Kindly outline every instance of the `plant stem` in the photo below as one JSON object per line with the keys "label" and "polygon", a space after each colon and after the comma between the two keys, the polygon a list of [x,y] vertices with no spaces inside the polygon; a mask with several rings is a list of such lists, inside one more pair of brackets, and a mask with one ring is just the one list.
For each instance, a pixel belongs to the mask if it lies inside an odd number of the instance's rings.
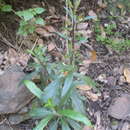
{"label": "plant stem", "polygon": [[[68,22],[67,24],[68,19],[68,15],[69,15],[67,11],[66,10],[66,13],[65,26],[66,29],[68,28]],[[66,45],[67,51],[66,49],[67,52],[67,56],[69,53],[69,42],[67,38],[66,41]],[[66,8],[70,8],[68,6],[68,0],[66,0]],[[67,29],[66,32],[66,36],[68,36],[68,31]]]}
{"label": "plant stem", "polygon": [[75,19],[75,5],[73,1],[73,13],[72,26],[72,42],[71,40],[72,48],[72,53],[71,64],[75,65],[75,53],[74,49],[75,37],[75,24],[76,26]]}

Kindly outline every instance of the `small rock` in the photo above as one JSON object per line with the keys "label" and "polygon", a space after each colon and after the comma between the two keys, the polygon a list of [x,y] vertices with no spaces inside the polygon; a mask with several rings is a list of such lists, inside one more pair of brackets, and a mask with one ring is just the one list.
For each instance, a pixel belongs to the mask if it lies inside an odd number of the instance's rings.
{"label": "small rock", "polygon": [[107,83],[108,82],[107,79],[106,74],[101,74],[95,79],[98,81],[99,81],[103,83]]}
{"label": "small rock", "polygon": [[130,95],[126,94],[125,94],[120,97],[115,98],[112,102],[109,108],[108,109],[108,114],[112,117],[118,119],[124,119],[128,116],[130,115]]}
{"label": "small rock", "polygon": [[30,118],[28,114],[13,114],[9,115],[8,121],[9,121],[11,125],[15,125],[19,124],[24,121]]}
{"label": "small rock", "polygon": [[130,126],[130,124],[127,122],[126,121],[123,125],[121,130],[129,130]]}
{"label": "small rock", "polygon": [[123,85],[126,81],[124,76],[120,76],[119,83],[119,85]]}
{"label": "small rock", "polygon": [[110,86],[115,86],[116,85],[116,81],[117,81],[115,77],[111,76],[107,78],[107,84]]}
{"label": "small rock", "polygon": [[20,128],[18,128],[14,126],[12,126],[5,124],[1,124],[0,126],[0,130],[23,130]]}
{"label": "small rock", "polygon": [[118,66],[120,67],[115,67],[113,70],[113,75],[115,76],[120,74],[121,76],[123,73],[124,66]]}
{"label": "small rock", "polygon": [[12,130],[14,129],[5,124],[1,124],[3,125],[0,125],[0,130]]}
{"label": "small rock", "polygon": [[17,113],[22,114],[24,114],[28,112],[29,110],[29,108],[28,107],[24,107]]}
{"label": "small rock", "polygon": [[25,75],[25,73],[20,70],[19,66],[14,66],[16,65],[12,66],[8,69],[7,70],[4,74],[0,76],[0,114],[3,114],[14,113],[18,111],[32,100],[33,96],[34,97],[27,88],[23,85],[18,86],[20,85],[19,84],[22,79]]}

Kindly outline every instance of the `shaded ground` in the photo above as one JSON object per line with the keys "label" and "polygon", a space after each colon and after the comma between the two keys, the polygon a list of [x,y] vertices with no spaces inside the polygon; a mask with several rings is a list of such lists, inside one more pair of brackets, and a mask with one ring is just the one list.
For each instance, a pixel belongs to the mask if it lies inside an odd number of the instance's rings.
{"label": "shaded ground", "polygon": [[[119,99],[120,101],[117,106],[112,105],[115,107],[110,109],[112,103],[114,104],[113,100],[117,99],[117,97],[124,97],[125,94],[130,94],[130,86],[128,81],[124,75],[124,69],[126,68],[130,69],[130,53],[128,48],[123,52],[118,52],[115,50],[109,48],[100,41],[96,41],[96,35],[93,28],[95,25],[93,21],[88,21],[89,25],[87,30],[92,31],[88,44],[90,48],[83,45],[80,48],[83,53],[84,59],[89,56],[87,54],[93,50],[96,52],[96,59],[90,64],[83,64],[84,69],[84,73],[89,76],[97,82],[97,86],[98,90],[92,89],[90,93],[86,92],[82,92],[88,99],[86,102],[88,109],[86,110],[91,120],[95,126],[95,130],[129,130],[130,126],[129,121],[130,108],[130,104],[127,100],[123,101]],[[4,51],[5,51],[13,45],[14,48],[19,49],[19,45],[21,45],[21,41],[24,41],[20,50],[22,53],[25,48],[31,48],[35,42],[36,38],[30,36],[29,38],[17,37],[15,36],[18,25],[17,20],[14,15],[14,20],[9,20],[12,19],[12,15],[7,16],[3,18],[3,13],[0,16],[0,32],[4,38],[5,37],[8,42],[1,40],[0,36],[0,55],[3,55]],[[110,11],[106,8],[102,8],[97,4],[96,0],[89,1],[83,0],[81,3],[81,7],[79,12],[85,12],[85,15],[88,15],[88,11],[93,10],[98,16],[99,14],[100,20],[102,25],[107,24],[116,23],[118,26],[115,32],[123,32],[122,37],[130,39],[130,20],[126,23],[123,21],[130,19],[129,12],[126,12],[126,14],[120,18],[111,20],[106,16],[110,16]],[[62,18],[63,8],[58,6],[62,3],[58,1],[53,3],[51,0],[45,2],[46,7],[49,9],[55,8],[55,15],[59,18],[57,22],[50,25],[55,27],[60,27],[62,23]],[[18,124],[16,130],[26,130],[31,130],[36,121],[28,120],[22,123]],[[15,130],[8,121],[8,115],[1,116],[1,120],[0,125],[4,124],[5,118],[7,121],[5,122],[8,124],[9,128],[2,126],[1,125],[0,130],[7,130],[11,128]],[[122,110],[127,109],[126,114],[128,117],[123,116],[120,118],[117,117],[124,111],[119,110],[116,115],[111,114],[116,108],[124,106],[126,106]],[[59,45],[58,39],[54,40],[53,37],[49,38],[43,38],[41,35],[40,37],[43,41],[49,43],[53,39],[56,45]],[[53,15],[52,19],[55,17],[50,10],[44,17],[49,14],[49,16]],[[41,3],[31,2],[30,5],[34,4],[41,5]],[[7,63],[1,63],[0,66],[3,71],[3,66]],[[23,3],[22,7],[28,8],[24,2]],[[57,56],[56,54],[52,56]],[[120,104],[123,102],[125,104]],[[60,30],[59,28],[55,29]],[[11,45],[7,43],[11,43]],[[128,106],[124,105],[127,104]],[[30,43],[28,44],[25,43]]]}

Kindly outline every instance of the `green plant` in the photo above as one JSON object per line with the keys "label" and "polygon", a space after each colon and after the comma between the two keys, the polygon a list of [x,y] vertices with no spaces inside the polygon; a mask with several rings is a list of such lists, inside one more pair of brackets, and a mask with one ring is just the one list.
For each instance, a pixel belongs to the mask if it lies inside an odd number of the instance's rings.
{"label": "green plant", "polygon": [[102,42],[101,43],[106,45],[116,51],[119,52],[123,51],[129,48],[130,48],[130,40],[126,38],[127,39],[123,38],[119,38],[122,37],[122,34],[118,32],[115,32],[116,28],[117,28],[115,24],[111,24],[106,26],[107,27],[101,27],[99,23],[100,22],[96,23],[94,30],[96,34],[96,39],[98,42]]}
{"label": "green plant", "polygon": [[29,9],[22,11],[18,11],[14,13],[21,18],[20,25],[18,32],[18,34],[25,35],[27,35],[34,32],[35,29],[35,25],[39,24],[40,25],[45,25],[45,21],[41,18],[39,17],[35,17],[35,16],[44,12],[46,10],[42,8],[31,8],[33,9]]}
{"label": "green plant", "polygon": [[44,12],[46,10],[42,8],[33,8],[21,11],[16,11],[12,9],[12,6],[5,3],[4,0],[1,0],[0,3],[0,11],[3,12],[12,12],[20,18],[20,22],[19,26],[20,25],[18,30],[18,34],[26,36],[27,35],[34,32],[35,28],[35,27],[37,24],[42,25],[46,24],[45,23],[45,22],[42,18],[37,16],[38,15]]}
{"label": "green plant", "polygon": [[86,114],[82,98],[76,88],[76,86],[82,85],[86,85],[95,86],[95,84],[87,77],[80,74],[76,72],[77,68],[72,65],[63,63],[61,62],[56,62],[50,63],[49,61],[49,57],[46,52],[46,47],[39,46],[35,48],[33,52],[29,51],[36,60],[35,64],[32,65],[36,68],[36,71],[28,78],[34,77],[37,75],[41,76],[40,77],[40,81],[41,81],[39,88],[34,82],[28,80],[24,80],[24,83],[31,92],[41,101],[41,105],[38,107],[34,108],[30,111],[30,115],[36,119],[42,119],[39,123],[34,129],[35,130],[43,130],[44,127],[48,124],[50,130],[57,130],[58,127],[61,126],[62,130],[67,130],[65,129],[71,130],[71,128],[75,129],[76,130],[81,130],[82,128],[82,123],[86,125],[91,126],[91,122],[88,119],[84,114]]}
{"label": "green plant", "polygon": [[[80,33],[78,33],[76,29],[77,29],[77,25],[82,22],[85,22],[87,20],[92,19],[95,17],[93,16],[83,16],[82,14],[77,15],[78,8],[80,4],[81,0],[73,0],[73,2],[70,0],[66,0],[66,4],[65,9],[66,13],[65,26],[63,27],[63,31],[61,31],[65,33],[61,33],[57,32],[57,34],[65,40],[66,40],[66,52],[65,59],[67,59],[68,63],[71,64],[75,65],[76,60],[75,56],[77,52],[74,48],[74,47],[76,44],[80,45],[82,43],[87,42],[87,37],[85,37]],[[68,60],[69,58],[69,62]]]}
{"label": "green plant", "polygon": [[[32,55],[35,62],[32,65],[35,69],[36,70],[29,75],[25,77],[24,83],[27,87],[41,102],[40,106],[32,109],[30,113],[31,116],[38,119],[42,119],[38,125],[33,129],[36,130],[43,130],[48,123],[50,130],[57,130],[58,127],[60,127],[64,130],[69,130],[73,129],[77,130],[81,130],[83,124],[90,126],[91,126],[91,123],[87,117],[85,116],[86,114],[82,97],[77,90],[76,86],[82,85],[86,85],[95,86],[95,84],[89,77],[82,75],[77,72],[78,71],[76,63],[76,57],[78,53],[75,51],[74,46],[75,44],[79,44],[88,40],[80,34],[76,32],[76,27],[79,23],[89,19],[93,17],[83,17],[77,15],[77,10],[80,3],[80,0],[78,0],[73,3],[69,0],[66,0],[66,8],[65,6],[66,13],[66,17],[64,31],[65,33],[56,32],[57,36],[58,35],[66,41],[66,50],[63,56],[64,61],[54,62],[50,62],[50,57],[51,57],[47,52],[46,54],[47,47],[40,46],[36,47],[33,51],[28,50],[31,55]],[[37,84],[29,80],[33,78],[34,79],[38,77],[40,84],[35,85]]]}

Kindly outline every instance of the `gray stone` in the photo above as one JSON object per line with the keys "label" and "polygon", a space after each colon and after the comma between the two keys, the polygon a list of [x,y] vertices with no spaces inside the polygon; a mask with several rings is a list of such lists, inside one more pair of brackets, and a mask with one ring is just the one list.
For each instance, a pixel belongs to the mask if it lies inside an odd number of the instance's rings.
{"label": "gray stone", "polygon": [[108,114],[112,117],[118,119],[127,119],[125,118],[130,116],[130,95],[126,94],[125,94],[120,97],[115,98],[112,102],[109,108],[108,109]]}
{"label": "gray stone", "polygon": [[29,91],[24,85],[20,85],[19,87],[19,84],[22,79],[25,75],[24,71],[23,73],[19,68],[15,68],[18,66],[13,66],[8,69],[7,70],[4,74],[0,76],[0,114],[3,114],[14,113],[18,111],[32,100],[33,96]]}

